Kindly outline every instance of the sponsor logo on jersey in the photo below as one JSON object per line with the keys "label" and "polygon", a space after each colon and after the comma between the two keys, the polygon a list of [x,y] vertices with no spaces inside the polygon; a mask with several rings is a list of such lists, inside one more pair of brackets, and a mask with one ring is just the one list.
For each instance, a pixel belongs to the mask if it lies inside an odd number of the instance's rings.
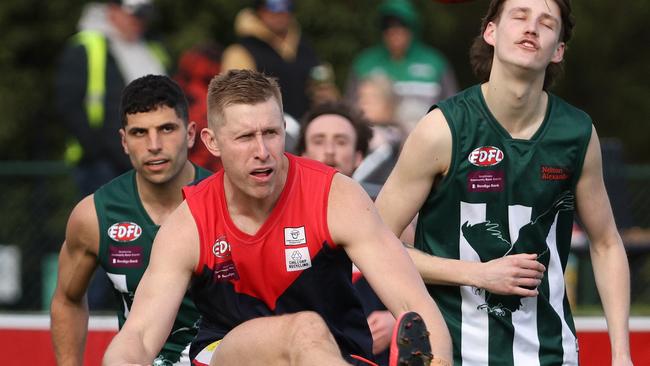
{"label": "sponsor logo on jersey", "polygon": [[284,228],[285,245],[297,245],[306,244],[306,237],[304,225],[300,227],[294,227],[296,228],[290,227]]}
{"label": "sponsor logo on jersey", "polygon": [[143,248],[138,246],[119,246],[109,245],[109,265],[113,267],[124,268],[130,268],[141,267],[143,264]]}
{"label": "sponsor logo on jersey", "polygon": [[553,181],[557,181],[566,180],[571,178],[571,173],[568,169],[560,167],[545,166],[541,166],[540,171],[540,176],[542,180]]}
{"label": "sponsor logo on jersey", "polygon": [[216,239],[215,243],[213,245],[212,251],[214,255],[218,258],[222,259],[226,259],[231,257],[231,249],[230,244],[226,241],[226,237],[224,236],[220,236],[220,237]]}
{"label": "sponsor logo on jersey", "polygon": [[131,222],[120,222],[114,224],[110,226],[107,232],[108,236],[113,240],[119,242],[129,242],[133,241],[137,239],[141,236],[142,232],[142,228],[138,224]]}
{"label": "sponsor logo on jersey", "polygon": [[225,235],[220,235],[215,241],[212,248],[212,251],[215,257],[218,258],[213,271],[213,280],[216,282],[226,282],[232,280],[239,280],[239,278],[235,263],[231,258],[231,246],[227,241]]}
{"label": "sponsor logo on jersey", "polygon": [[238,273],[235,264],[232,260],[228,260],[224,262],[217,263],[213,271],[213,280],[217,282],[224,282],[232,280],[239,280]]}
{"label": "sponsor logo on jersey", "polygon": [[472,171],[468,173],[467,180],[467,188],[468,192],[502,192],[505,186],[504,170],[480,170],[478,171]]}
{"label": "sponsor logo on jersey", "polygon": [[308,247],[302,247],[296,248],[285,249],[286,269],[289,272],[296,271],[300,271],[311,267],[312,265]]}
{"label": "sponsor logo on jersey", "polygon": [[476,166],[484,167],[489,166],[493,166],[498,164],[502,161],[504,157],[504,153],[499,148],[492,146],[484,146],[475,149],[470,153],[468,157],[468,161],[472,164]]}

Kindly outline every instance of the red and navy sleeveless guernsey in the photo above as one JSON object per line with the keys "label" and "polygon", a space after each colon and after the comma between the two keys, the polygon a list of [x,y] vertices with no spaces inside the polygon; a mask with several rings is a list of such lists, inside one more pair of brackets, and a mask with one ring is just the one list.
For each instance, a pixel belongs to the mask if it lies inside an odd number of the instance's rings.
{"label": "red and navy sleeveless guernsey", "polygon": [[358,295],[351,282],[351,262],[344,250],[332,241],[327,224],[328,195],[335,170],[319,162],[286,154],[289,160],[288,176],[282,192],[270,215],[254,236],[240,231],[229,216],[223,185],[223,170],[195,185],[184,188],[187,203],[196,223],[200,240],[200,259],[192,280],[191,293],[202,317],[198,333],[189,352],[192,358],[207,345],[224,337],[231,329],[248,320],[260,317],[314,310],[323,317],[344,355],[348,360],[351,353],[371,359],[371,337]]}

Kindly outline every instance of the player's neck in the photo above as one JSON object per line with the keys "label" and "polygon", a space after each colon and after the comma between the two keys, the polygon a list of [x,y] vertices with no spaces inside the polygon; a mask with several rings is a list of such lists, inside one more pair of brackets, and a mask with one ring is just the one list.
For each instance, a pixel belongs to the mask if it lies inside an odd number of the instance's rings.
{"label": "player's neck", "polygon": [[177,176],[163,184],[154,184],[142,178],[140,175],[136,174],[136,178],[138,193],[141,201],[147,213],[154,223],[160,225],[164,220],[183,200],[182,191],[182,187],[192,182],[195,178],[195,168],[188,160]]}
{"label": "player's neck", "polygon": [[269,195],[261,197],[255,197],[243,190],[238,188],[229,180],[227,174],[224,178],[224,187],[227,206],[231,219],[240,230],[250,235],[254,235],[271,214],[277,203],[284,189],[288,175],[288,159],[284,156],[282,167],[275,172],[276,175],[272,190]]}
{"label": "player's neck", "polygon": [[545,116],[548,96],[542,89],[543,79],[536,78],[533,82],[496,73],[491,75],[490,80],[481,87],[484,98],[491,113],[496,119],[513,138],[528,139],[532,137],[542,123]]}

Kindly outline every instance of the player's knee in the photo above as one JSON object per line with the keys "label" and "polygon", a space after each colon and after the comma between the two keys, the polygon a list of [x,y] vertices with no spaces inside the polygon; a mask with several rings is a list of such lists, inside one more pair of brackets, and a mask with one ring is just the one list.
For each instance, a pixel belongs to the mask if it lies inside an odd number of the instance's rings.
{"label": "player's knee", "polygon": [[327,341],[328,342],[334,339],[333,338],[327,325],[321,316],[315,312],[311,311],[304,311],[298,313],[292,314],[290,322],[291,336],[293,342],[300,343],[307,343]]}

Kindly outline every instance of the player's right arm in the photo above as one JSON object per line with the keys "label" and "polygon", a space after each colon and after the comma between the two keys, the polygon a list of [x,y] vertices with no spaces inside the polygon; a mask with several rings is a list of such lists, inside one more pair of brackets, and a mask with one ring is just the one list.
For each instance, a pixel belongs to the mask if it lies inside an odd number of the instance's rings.
{"label": "player's right arm", "polygon": [[162,347],[170,332],[179,307],[199,258],[199,237],[197,228],[187,204],[183,202],[166,220],[159,230],[153,244],[151,256],[148,266],[138,286],[130,313],[122,329],[113,339],[104,356],[103,365],[151,364]]}
{"label": "player's right arm", "polygon": [[[380,215],[389,228],[398,236],[402,233],[424,203],[431,190],[448,173],[452,159],[452,136],[450,128],[440,109],[434,109],[419,122],[406,140],[397,163],[375,202]],[[493,293],[502,294],[515,294],[521,296],[537,296],[537,290],[532,290],[527,287],[535,288],[539,283],[544,271],[544,266],[536,261],[536,254],[521,254],[500,258],[484,263],[443,258],[430,255],[409,246],[408,251],[425,283],[449,285],[466,285],[486,289]]]}
{"label": "player's right arm", "polygon": [[409,135],[400,154],[398,161],[375,201],[376,205],[383,220],[396,235],[401,234],[414,217],[422,205],[437,179],[441,177],[447,172],[451,159],[452,139],[450,130],[440,110],[435,109],[423,118]]}
{"label": "player's right arm", "polygon": [[87,332],[88,316],[88,309],[86,293],[89,283],[97,266],[97,256],[99,244],[99,233],[98,222],[92,195],[83,199],[73,210],[67,222],[65,239],[59,255],[57,283],[51,304],[51,334],[58,365],[82,365]]}

